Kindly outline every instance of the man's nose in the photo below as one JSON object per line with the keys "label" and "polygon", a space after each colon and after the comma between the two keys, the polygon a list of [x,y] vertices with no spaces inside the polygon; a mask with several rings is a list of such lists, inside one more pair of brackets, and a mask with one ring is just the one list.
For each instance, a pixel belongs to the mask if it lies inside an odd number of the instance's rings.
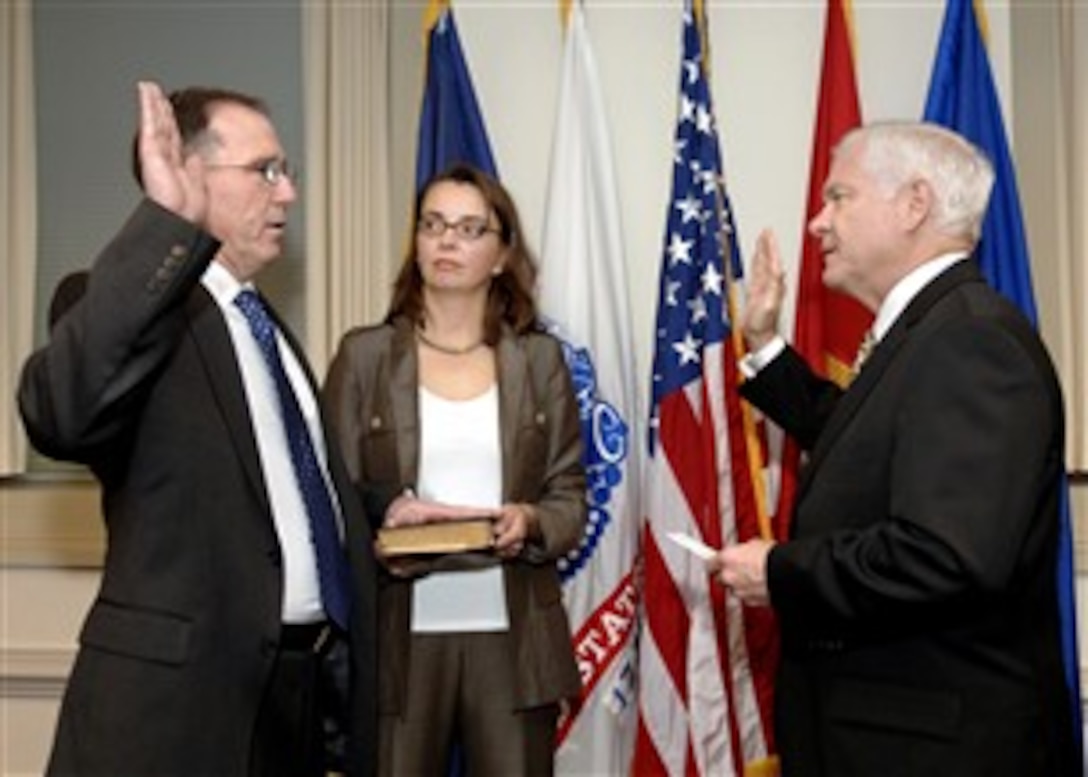
{"label": "man's nose", "polygon": [[825,233],[828,229],[827,220],[828,204],[824,204],[820,211],[812,218],[808,224],[807,228],[810,235],[817,237]]}

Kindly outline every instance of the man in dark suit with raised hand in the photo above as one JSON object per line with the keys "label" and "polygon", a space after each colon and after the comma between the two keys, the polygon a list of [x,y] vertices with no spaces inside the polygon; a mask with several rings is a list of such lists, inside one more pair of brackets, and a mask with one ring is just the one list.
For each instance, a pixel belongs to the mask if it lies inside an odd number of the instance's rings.
{"label": "man in dark suit with raised hand", "polygon": [[972,258],[995,174],[987,160],[959,135],[929,124],[883,123],[854,130],[839,144],[824,189],[825,205],[808,227],[823,246],[825,285],[853,296],[875,312],[869,355],[846,392],[816,376],[775,332],[784,291],[783,274],[772,235],[760,236],[742,326],[748,345],[744,395],[797,438],[809,454],[800,483],[788,542],[753,541],[724,548],[709,566],[746,605],[773,605],[781,623],[782,657],[776,692],[776,736],[785,777],[885,777],[953,774],[959,777],[1063,777],[1080,774],[1062,669],[1055,576],[1064,449],[1063,397],[1049,357],[1030,322],[985,283]]}
{"label": "man in dark suit with raised hand", "polygon": [[351,748],[346,758],[351,772],[370,774],[374,759],[374,570],[369,531],[335,447],[329,447],[309,368],[299,346],[251,286],[256,275],[281,255],[287,212],[297,195],[281,145],[264,105],[251,96],[220,89],[186,89],[165,97],[155,83],[141,83],[137,161],[145,198],[93,265],[83,297],[56,323],[48,344],[30,357],[23,371],[18,401],[30,439],[46,455],[85,463],[101,481],[108,538],[101,587],[80,634],[80,647],[61,710],[48,773],[80,775],[324,775],[326,718],[333,712],[326,669],[332,658],[346,658],[345,638],[353,641],[349,701],[338,708]]}

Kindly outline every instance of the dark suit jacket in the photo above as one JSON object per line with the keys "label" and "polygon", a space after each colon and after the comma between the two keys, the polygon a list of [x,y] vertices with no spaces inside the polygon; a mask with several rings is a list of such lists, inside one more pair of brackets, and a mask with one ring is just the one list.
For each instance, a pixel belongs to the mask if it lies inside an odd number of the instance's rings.
{"label": "dark suit jacket", "polygon": [[[543,537],[528,544],[520,559],[503,564],[518,706],[528,708],[579,694],[580,682],[573,658],[569,625],[554,561],[580,542],[586,517],[585,488],[578,409],[558,342],[542,332],[518,337],[506,331],[497,348],[504,501],[532,503],[536,509]],[[402,319],[397,326],[386,325],[353,330],[344,337],[330,370],[324,392],[347,466],[363,495],[371,522],[380,526],[389,502],[417,480],[419,451],[418,364],[412,326]],[[401,707],[407,677],[410,628],[411,582],[386,575],[380,577],[379,610],[380,632],[380,708],[383,713],[396,713]],[[445,560],[468,565],[494,563],[493,558],[469,554]]]}
{"label": "dark suit jacket", "polygon": [[[32,355],[24,369],[19,392],[20,409],[33,445],[50,456],[87,463],[101,481],[108,539],[101,586],[80,635],[81,644],[62,707],[50,767],[52,774],[145,775],[246,775],[254,723],[278,643],[283,582],[282,562],[239,369],[222,312],[198,281],[219,245],[192,225],[146,200],[96,261],[85,295],[58,323],[47,346]],[[328,463],[340,495],[355,583],[352,635],[360,661],[355,673],[354,724],[367,733],[374,729],[374,571],[369,530],[334,449]],[[370,751],[354,753],[357,766],[373,766],[373,739],[357,737]]]}
{"label": "dark suit jacket", "polygon": [[1062,677],[1055,576],[1064,427],[1061,392],[1047,353],[1029,322],[985,284],[971,260],[954,265],[921,291],[886,335],[845,395],[815,377],[796,353],[788,350],[745,386],[744,394],[812,450],[799,488],[790,541],[771,550],[767,572],[771,599],[782,623],[783,655],[777,691],[777,736],[786,777],[884,777],[953,774],[959,777],[1060,777],[1080,773],[1079,758],[1071,747],[1070,705]]}

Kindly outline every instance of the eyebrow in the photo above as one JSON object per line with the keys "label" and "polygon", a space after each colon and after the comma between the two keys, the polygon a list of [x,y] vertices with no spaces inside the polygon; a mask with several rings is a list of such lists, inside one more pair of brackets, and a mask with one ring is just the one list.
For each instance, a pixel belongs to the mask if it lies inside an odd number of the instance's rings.
{"label": "eyebrow", "polygon": [[448,218],[445,212],[435,209],[429,209],[421,212],[421,217],[428,216],[437,216],[451,223],[459,222],[468,219],[474,219],[486,222],[490,220],[488,215],[474,214],[464,214],[452,219]]}
{"label": "eyebrow", "polygon": [[822,193],[824,200],[827,200],[840,197],[851,192],[851,187],[841,183],[832,183],[824,186]]}

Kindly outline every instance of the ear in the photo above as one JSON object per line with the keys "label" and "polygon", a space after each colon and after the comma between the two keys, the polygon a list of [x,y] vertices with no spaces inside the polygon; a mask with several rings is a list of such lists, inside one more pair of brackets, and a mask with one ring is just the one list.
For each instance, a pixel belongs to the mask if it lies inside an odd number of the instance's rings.
{"label": "ear", "polygon": [[495,265],[491,271],[492,276],[497,277],[501,275],[504,271],[512,249],[508,246],[504,246],[502,249]]}
{"label": "ear", "polygon": [[920,228],[929,218],[934,206],[934,192],[929,182],[923,179],[915,179],[903,187],[900,193],[899,213],[904,227],[911,232]]}

